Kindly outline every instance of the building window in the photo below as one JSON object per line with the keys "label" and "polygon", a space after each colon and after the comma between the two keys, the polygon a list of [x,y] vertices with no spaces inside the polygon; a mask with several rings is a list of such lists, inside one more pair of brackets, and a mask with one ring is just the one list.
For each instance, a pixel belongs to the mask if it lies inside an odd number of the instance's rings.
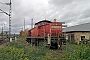
{"label": "building window", "polygon": [[47,21],[46,24],[49,24]]}
{"label": "building window", "polygon": [[74,34],[71,34],[71,40],[74,41]]}
{"label": "building window", "polygon": [[85,36],[81,36],[81,40],[84,40],[85,38]]}

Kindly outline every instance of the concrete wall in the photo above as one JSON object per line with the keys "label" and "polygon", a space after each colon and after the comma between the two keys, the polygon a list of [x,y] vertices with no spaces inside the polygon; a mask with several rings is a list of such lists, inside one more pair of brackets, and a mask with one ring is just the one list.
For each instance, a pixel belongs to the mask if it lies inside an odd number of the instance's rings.
{"label": "concrete wall", "polygon": [[[68,35],[74,34],[74,39],[76,43],[77,41],[78,45],[81,40],[81,36],[85,36],[86,39],[89,39],[90,37],[90,32],[73,32],[69,33],[65,33]],[[71,36],[70,37],[71,39]]]}
{"label": "concrete wall", "polygon": [[73,33],[75,34],[75,40],[79,45],[79,43],[81,40],[81,36],[85,36],[86,39],[89,39],[90,35],[90,32],[77,32]]}

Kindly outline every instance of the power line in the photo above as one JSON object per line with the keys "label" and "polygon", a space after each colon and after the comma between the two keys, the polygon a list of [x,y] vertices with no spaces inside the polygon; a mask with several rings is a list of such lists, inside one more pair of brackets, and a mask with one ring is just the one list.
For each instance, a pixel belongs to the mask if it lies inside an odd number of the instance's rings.
{"label": "power line", "polygon": [[0,2],[0,4],[4,4],[7,5],[5,3]]}
{"label": "power line", "polygon": [[1,9],[0,10],[3,14],[4,13],[9,16],[11,14],[9,14]]}
{"label": "power line", "polygon": [[5,5],[10,5],[10,3],[6,3],[0,2],[0,4]]}

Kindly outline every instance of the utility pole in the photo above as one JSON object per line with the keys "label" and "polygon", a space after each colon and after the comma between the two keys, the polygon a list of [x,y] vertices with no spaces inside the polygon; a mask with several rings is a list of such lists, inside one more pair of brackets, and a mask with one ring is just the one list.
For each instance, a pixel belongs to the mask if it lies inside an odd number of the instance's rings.
{"label": "utility pole", "polygon": [[33,28],[33,17],[31,20],[31,28]]}
{"label": "utility pole", "polygon": [[22,26],[22,30],[23,32],[23,28]]}
{"label": "utility pole", "polygon": [[3,39],[3,26],[2,28],[2,41]]}
{"label": "utility pole", "polygon": [[4,25],[4,32],[5,30],[5,23]]}
{"label": "utility pole", "polygon": [[24,19],[24,32],[25,30],[25,17]]}

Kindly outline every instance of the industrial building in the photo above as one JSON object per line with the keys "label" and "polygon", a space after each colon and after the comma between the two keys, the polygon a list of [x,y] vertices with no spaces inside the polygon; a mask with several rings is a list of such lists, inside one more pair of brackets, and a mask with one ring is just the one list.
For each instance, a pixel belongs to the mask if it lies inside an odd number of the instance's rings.
{"label": "industrial building", "polygon": [[86,24],[82,24],[69,27],[63,29],[63,31],[66,35],[66,39],[69,41],[74,41],[78,43],[79,45],[80,41],[83,41],[81,40],[85,39],[89,40],[90,38],[90,23],[84,23]]}

